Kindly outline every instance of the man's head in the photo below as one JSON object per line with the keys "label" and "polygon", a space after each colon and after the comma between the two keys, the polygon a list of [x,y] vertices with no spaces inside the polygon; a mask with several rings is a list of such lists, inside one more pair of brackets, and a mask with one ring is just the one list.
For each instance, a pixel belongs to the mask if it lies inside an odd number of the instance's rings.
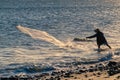
{"label": "man's head", "polygon": [[94,30],[96,33],[101,31],[97,28],[97,29]]}

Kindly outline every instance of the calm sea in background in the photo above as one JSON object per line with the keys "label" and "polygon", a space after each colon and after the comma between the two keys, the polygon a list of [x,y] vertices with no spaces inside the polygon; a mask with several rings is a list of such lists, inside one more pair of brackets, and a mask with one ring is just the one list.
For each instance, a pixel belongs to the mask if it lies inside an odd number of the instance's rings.
{"label": "calm sea in background", "polygon": [[[95,41],[95,39],[91,39],[94,41],[88,42],[75,42],[71,41],[76,37],[83,38],[94,34],[94,29],[97,28],[104,32],[108,42],[114,50],[114,52],[119,52],[120,50],[120,33],[119,35],[120,29],[120,1],[118,0],[0,0],[0,76],[7,76],[25,74],[35,74],[54,70],[54,68],[62,69],[63,68],[69,68],[70,65],[75,62],[81,62],[85,61],[92,62],[91,60],[98,61],[107,60],[111,58],[106,59],[106,55],[107,56],[113,52],[109,51],[101,52],[99,55],[96,50],[97,48]],[[62,42],[77,46],[77,48],[73,49],[60,48],[60,47],[53,44],[49,42],[47,42],[43,40],[36,40],[25,34],[19,31],[19,30],[15,27],[19,25],[23,25],[22,26],[46,32]],[[104,45],[103,48],[107,48]]]}

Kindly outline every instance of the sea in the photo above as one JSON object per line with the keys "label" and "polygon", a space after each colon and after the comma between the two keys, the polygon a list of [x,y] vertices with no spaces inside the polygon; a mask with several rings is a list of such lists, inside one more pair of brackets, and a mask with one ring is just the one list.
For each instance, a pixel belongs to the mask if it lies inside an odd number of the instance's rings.
{"label": "sea", "polygon": [[[0,0],[0,76],[3,77],[7,77],[17,75],[27,75],[25,74],[32,75],[46,72],[50,72],[55,70],[66,69],[71,68],[71,66],[77,64],[75,63],[86,64],[97,63],[113,59],[120,56],[118,55],[115,56],[116,53],[120,54],[120,1],[118,0]],[[109,44],[112,48],[112,50],[108,49],[108,47],[104,45],[100,47],[104,50],[98,53],[97,49],[96,38],[93,38],[89,40],[82,41],[76,42],[78,41],[73,41],[74,38],[79,38],[84,40],[87,37],[95,34],[93,30],[97,28],[99,28],[104,34]],[[18,26],[22,26],[24,30],[22,30],[18,29]],[[32,32],[29,32],[25,29],[28,29]]]}

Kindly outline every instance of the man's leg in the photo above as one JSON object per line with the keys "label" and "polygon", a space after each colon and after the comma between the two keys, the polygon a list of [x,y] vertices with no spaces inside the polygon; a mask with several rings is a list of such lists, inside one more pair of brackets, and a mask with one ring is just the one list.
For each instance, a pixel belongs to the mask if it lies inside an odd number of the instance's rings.
{"label": "man's leg", "polygon": [[111,48],[110,44],[109,46],[107,42],[106,44],[111,50]]}
{"label": "man's leg", "polygon": [[98,52],[100,52],[100,45],[98,45]]}

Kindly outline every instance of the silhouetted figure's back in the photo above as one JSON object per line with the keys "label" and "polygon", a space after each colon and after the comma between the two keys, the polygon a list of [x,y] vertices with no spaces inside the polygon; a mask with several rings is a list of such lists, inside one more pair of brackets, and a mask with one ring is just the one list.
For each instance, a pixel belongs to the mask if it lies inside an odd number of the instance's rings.
{"label": "silhouetted figure's back", "polygon": [[100,46],[104,44],[105,45],[107,45],[111,50],[111,48],[108,44],[106,38],[105,40],[104,34],[98,29],[93,30],[97,33],[96,34],[85,38],[92,38],[96,37],[97,39],[98,50],[99,48],[100,50]]}

